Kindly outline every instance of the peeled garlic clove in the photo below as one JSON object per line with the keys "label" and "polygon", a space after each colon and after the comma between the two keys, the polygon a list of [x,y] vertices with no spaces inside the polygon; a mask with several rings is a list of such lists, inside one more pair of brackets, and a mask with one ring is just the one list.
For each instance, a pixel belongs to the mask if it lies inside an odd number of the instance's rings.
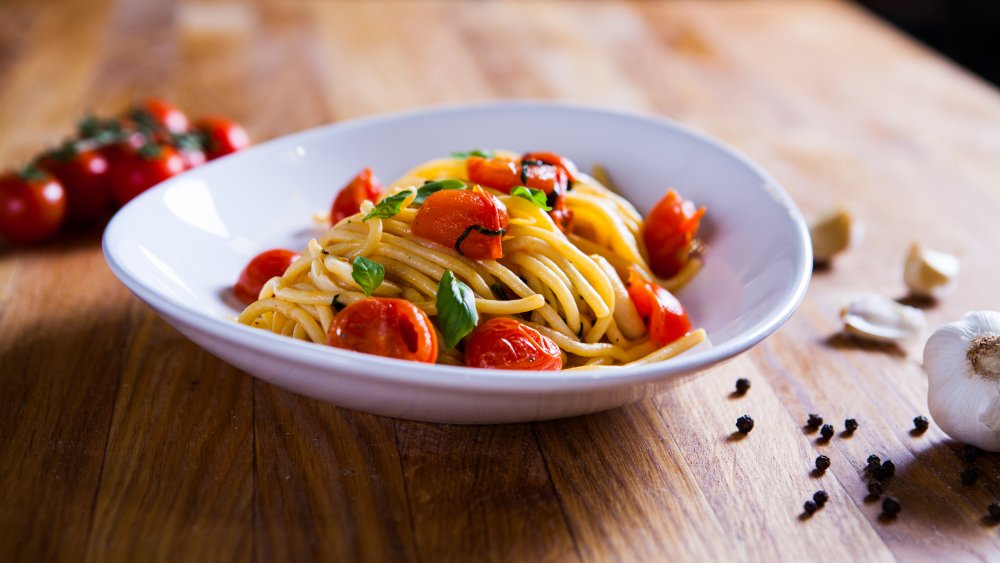
{"label": "peeled garlic clove", "polygon": [[928,408],[939,427],[954,439],[988,451],[1000,451],[1000,313],[991,311],[969,312],[959,321],[942,326],[929,337],[924,350],[924,367],[928,375]]}
{"label": "peeled garlic clove", "polygon": [[840,210],[821,217],[813,222],[810,226],[810,233],[812,242],[814,261],[819,262],[827,262],[834,256],[840,253],[861,240],[863,233],[863,227],[861,223],[854,220],[850,213],[844,210]]}
{"label": "peeled garlic clove", "polygon": [[925,325],[924,313],[918,309],[903,305],[889,298],[879,295],[869,294],[854,298],[841,312],[845,332],[858,337],[879,342],[898,342],[918,336],[923,332]]}
{"label": "peeled garlic clove", "polygon": [[913,295],[929,297],[941,297],[951,292],[956,284],[960,268],[958,259],[953,255],[924,248],[915,242],[911,247],[904,266],[904,281]]}

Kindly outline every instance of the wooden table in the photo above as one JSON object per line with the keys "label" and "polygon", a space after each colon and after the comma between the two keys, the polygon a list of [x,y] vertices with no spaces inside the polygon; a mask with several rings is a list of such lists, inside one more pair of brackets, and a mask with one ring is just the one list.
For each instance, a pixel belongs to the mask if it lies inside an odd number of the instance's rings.
{"label": "wooden table", "polygon": [[[1000,556],[1000,528],[984,518],[988,503],[1000,498],[1000,456],[983,456],[976,463],[983,475],[973,487],[959,484],[960,447],[934,426],[922,436],[910,436],[911,419],[927,410],[920,342],[898,348],[859,346],[837,336],[840,301],[857,290],[902,295],[901,263],[912,239],[962,256],[961,291],[926,312],[933,327],[972,309],[999,309],[996,260],[1000,237],[1000,97],[997,91],[850,5],[839,2],[505,2],[167,1],[133,0],[53,3],[7,0],[0,9],[0,163],[10,168],[63,136],[87,109],[112,114],[139,96],[170,98],[194,115],[212,111],[240,119],[260,140],[343,118],[437,103],[519,97],[558,99],[667,115],[728,141],[774,172],[809,216],[843,204],[868,223],[867,241],[815,277],[803,306],[784,328],[741,358],[655,400],[596,415],[550,422],[488,427],[445,426],[388,419],[319,403],[264,384],[208,355],[163,322],[121,286],[104,264],[97,230],[71,232],[44,246],[0,252],[0,559],[13,561],[486,560],[848,560],[995,559]],[[900,468],[888,489],[904,506],[896,521],[881,521],[879,503],[867,501],[862,469],[870,452],[893,459]],[[801,428],[809,412],[819,412],[841,429],[847,416],[859,419],[860,431],[822,444]],[[820,488],[830,493],[830,503],[812,518],[801,518],[803,502]],[[745,440],[730,440],[736,417],[749,412],[758,426]],[[832,468],[819,478],[809,473],[818,454],[832,458]],[[754,383],[744,399],[729,396],[738,376]]]}

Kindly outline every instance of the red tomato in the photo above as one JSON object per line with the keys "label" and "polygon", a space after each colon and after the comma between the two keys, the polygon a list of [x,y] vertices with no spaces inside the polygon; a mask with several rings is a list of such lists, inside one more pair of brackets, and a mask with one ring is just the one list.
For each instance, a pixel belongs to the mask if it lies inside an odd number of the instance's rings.
{"label": "red tomato", "polygon": [[184,169],[189,170],[205,163],[206,161],[206,153],[200,150],[188,148],[180,148],[179,153],[184,163]]}
{"label": "red tomato", "polygon": [[521,162],[523,171],[522,177],[527,187],[543,191],[547,196],[553,193],[560,195],[567,192],[568,182],[566,173],[559,167],[534,161],[525,160]]}
{"label": "red tomato", "polygon": [[383,193],[383,188],[377,179],[373,174],[371,169],[366,167],[362,170],[345,186],[339,191],[332,205],[331,212],[331,223],[335,224],[345,218],[358,213],[363,201],[375,201]]}
{"label": "red tomato", "polygon": [[669,344],[688,333],[691,329],[691,323],[685,311],[679,301],[667,290],[639,276],[634,272],[630,272],[628,288],[628,292],[639,314],[646,322],[652,340],[663,345]]}
{"label": "red tomato", "polygon": [[370,297],[348,305],[332,320],[328,333],[328,344],[334,347],[387,357],[435,364],[438,350],[437,336],[427,315],[410,302],[403,299]]}
{"label": "red tomato", "polygon": [[573,161],[558,154],[550,152],[529,152],[522,156],[522,161],[534,160],[543,162],[547,164],[553,165],[561,169],[571,183],[579,177],[579,170]]}
{"label": "red tomato", "polygon": [[140,123],[148,122],[160,126],[173,133],[183,133],[188,131],[189,123],[187,116],[177,107],[164,100],[156,98],[150,98],[135,105],[130,113],[131,118]]}
{"label": "red tomato", "polygon": [[682,198],[674,189],[670,189],[666,194],[653,208],[645,219],[644,241],[649,255],[651,269],[657,276],[668,278],[678,273],[686,263],[689,257],[693,239],[698,229],[700,220],[706,211],[704,207],[696,209],[693,203]]}
{"label": "red tomato", "polygon": [[67,150],[58,150],[47,154],[40,159],[37,165],[57,178],[65,190],[69,220],[79,223],[90,223],[101,219],[110,207],[111,197],[108,185],[109,165],[107,160],[101,152],[94,150],[77,151],[71,148]]}
{"label": "red tomato", "polygon": [[502,237],[508,228],[509,218],[507,210],[503,203],[480,188],[469,190],[444,190],[433,193],[424,202],[413,221],[412,230],[414,234],[442,245],[455,248],[458,252],[472,259],[497,259],[502,257]]}
{"label": "red tomato", "polygon": [[208,116],[199,119],[194,123],[194,127],[203,137],[207,157],[210,161],[246,148],[250,145],[249,135],[241,125],[234,121],[214,116]]}
{"label": "red tomato", "polygon": [[477,327],[466,342],[465,351],[465,362],[468,367],[525,370],[558,370],[562,368],[562,356],[559,348],[553,340],[543,335],[533,328],[514,319],[498,317],[489,320]]}
{"label": "red tomato", "polygon": [[572,227],[573,211],[567,208],[565,201],[565,197],[561,194],[556,196],[549,215],[560,230],[565,233],[569,233]]}
{"label": "red tomato", "polygon": [[109,183],[113,197],[118,205],[124,205],[138,195],[153,186],[185,170],[185,162],[177,150],[168,145],[145,145],[142,149],[136,150],[126,145],[118,145],[108,152],[111,169],[109,175]]}
{"label": "red tomato", "polygon": [[520,165],[519,161],[500,157],[487,159],[470,155],[466,162],[467,173],[470,182],[508,193],[516,186],[522,185]]}
{"label": "red tomato", "polygon": [[259,254],[250,261],[240,274],[237,282],[233,289],[235,296],[245,303],[250,304],[256,301],[265,283],[274,277],[283,275],[289,266],[300,258],[299,254],[290,250],[280,249],[272,249]]}
{"label": "red tomato", "polygon": [[66,215],[66,199],[64,189],[58,181],[50,175],[35,169],[30,169],[20,173],[7,173],[0,177],[0,235],[15,243],[26,244],[43,241],[57,233]]}

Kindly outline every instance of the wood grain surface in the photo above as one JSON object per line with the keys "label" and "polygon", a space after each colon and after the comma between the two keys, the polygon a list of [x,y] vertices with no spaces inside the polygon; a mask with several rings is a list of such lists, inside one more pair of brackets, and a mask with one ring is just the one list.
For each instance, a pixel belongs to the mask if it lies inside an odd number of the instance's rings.
{"label": "wood grain surface", "polygon": [[[230,1],[96,0],[89,2],[5,0],[0,8],[0,166],[14,167],[63,137],[84,112],[114,113],[136,98],[154,95],[172,99],[191,114],[220,113],[239,119],[258,141],[336,120],[428,104],[513,98],[557,99],[669,116],[729,142],[773,172],[808,216],[845,205],[867,224],[867,241],[815,276],[805,302],[787,326],[742,357],[656,399],[592,416],[521,425],[462,427],[394,420],[338,408],[271,387],[213,358],[168,326],[117,282],[102,260],[99,229],[68,231],[53,242],[31,248],[0,247],[0,561],[310,561],[988,560],[1000,558],[1000,526],[985,517],[987,504],[1000,499],[1000,455],[985,455],[974,463],[983,473],[975,486],[960,485],[960,447],[933,425],[924,435],[910,435],[912,417],[927,411],[920,341],[900,348],[857,345],[838,336],[837,312],[845,297],[860,290],[902,296],[901,265],[911,240],[961,256],[961,291],[926,312],[933,327],[974,309],[1000,309],[996,262],[1000,239],[1000,97],[996,90],[843,2],[398,1]],[[893,459],[900,468],[888,489],[904,506],[896,520],[879,519],[880,505],[867,499],[862,467],[870,453]],[[861,422],[857,433],[823,442],[802,428],[810,412],[821,413],[841,430],[848,416]],[[802,517],[802,504],[819,488],[830,493],[828,506],[810,518]],[[757,428],[742,440],[733,435],[735,418],[752,414]],[[815,477],[810,470],[821,452],[833,459],[830,471]],[[730,396],[738,376],[753,381],[745,398]]]}

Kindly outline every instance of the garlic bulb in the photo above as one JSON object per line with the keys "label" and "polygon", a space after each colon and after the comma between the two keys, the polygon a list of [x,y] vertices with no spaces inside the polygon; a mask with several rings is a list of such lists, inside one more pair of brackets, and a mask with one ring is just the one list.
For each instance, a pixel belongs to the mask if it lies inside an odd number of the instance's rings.
{"label": "garlic bulb", "polygon": [[959,261],[955,256],[945,253],[924,248],[915,242],[911,247],[904,266],[904,281],[912,294],[917,296],[934,297],[941,297],[951,292],[955,287],[959,272]]}
{"label": "garlic bulb", "polygon": [[921,335],[925,326],[924,313],[918,309],[901,304],[885,296],[874,294],[866,294],[854,298],[841,312],[845,332],[857,337],[880,342],[898,342]]}
{"label": "garlic bulb", "polygon": [[939,426],[952,438],[988,451],[1000,452],[1000,313],[992,311],[976,311],[966,314],[962,320],[942,326],[929,337],[924,350],[924,366],[929,379],[928,402],[929,411]]}
{"label": "garlic bulb", "polygon": [[851,214],[844,210],[839,210],[814,220],[809,226],[813,250],[814,262],[825,263],[854,244],[859,243],[863,235],[863,225],[859,222],[854,220]]}

